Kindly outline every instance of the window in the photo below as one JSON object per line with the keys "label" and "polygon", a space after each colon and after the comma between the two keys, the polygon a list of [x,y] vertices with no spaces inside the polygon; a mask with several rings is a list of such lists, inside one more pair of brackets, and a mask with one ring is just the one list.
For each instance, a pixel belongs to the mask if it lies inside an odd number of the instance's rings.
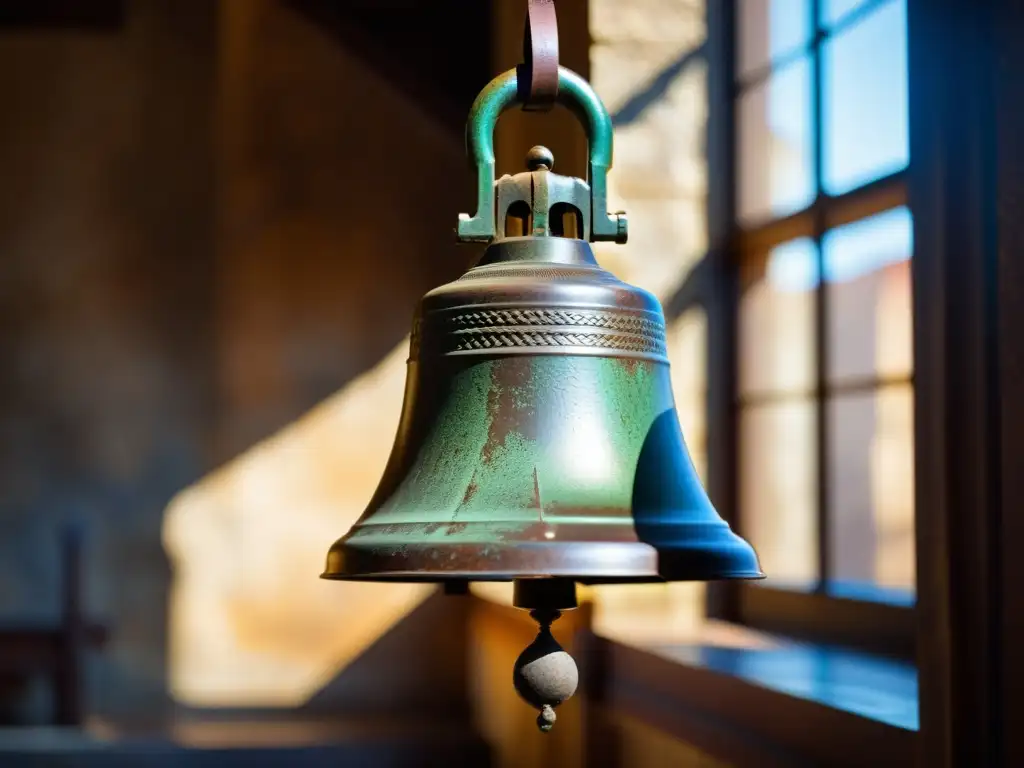
{"label": "window", "polygon": [[731,464],[733,525],[758,549],[768,580],[759,584],[729,585],[732,619],[765,628],[843,641],[844,610],[886,626],[878,643],[862,632],[865,644],[901,653],[912,647],[912,637],[891,637],[894,625],[912,631],[905,615],[914,600],[913,406],[910,261],[913,248],[904,177],[909,158],[905,0],[736,0],[728,20],[731,40],[708,65],[724,69],[726,85],[710,96],[711,125],[731,128],[731,151],[722,173],[709,167],[710,183],[729,187],[728,215],[720,222],[733,328],[734,359],[709,386],[725,381],[733,394],[729,419],[736,427],[728,450],[710,458]]}
{"label": "window", "polygon": [[[638,236],[627,245],[596,248],[601,262],[620,276],[659,295],[679,344],[671,350],[676,398],[687,443],[718,510],[756,546],[769,577],[763,584],[714,584],[706,602],[698,589],[687,602],[662,585],[598,589],[598,616],[605,608],[651,606],[676,620],[708,605],[711,615],[765,629],[910,653],[914,584],[912,387],[909,259],[912,248],[904,179],[908,158],[905,0],[735,0],[707,6],[706,27],[697,8],[683,3],[651,15],[610,2],[591,3],[591,79],[613,116],[617,142],[610,205],[628,210]],[[680,371],[704,372],[699,385],[678,378]]]}

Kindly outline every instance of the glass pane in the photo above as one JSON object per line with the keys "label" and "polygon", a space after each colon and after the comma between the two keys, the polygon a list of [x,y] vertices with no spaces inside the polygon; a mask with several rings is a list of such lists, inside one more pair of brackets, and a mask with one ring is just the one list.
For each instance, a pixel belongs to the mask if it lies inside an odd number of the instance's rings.
{"label": "glass pane", "polygon": [[908,208],[901,207],[831,231],[822,241],[824,269],[829,288],[828,301],[828,375],[831,383],[839,383],[848,378],[908,376],[912,369],[912,322],[910,260],[912,252],[912,220]]}
{"label": "glass pane", "polygon": [[853,11],[865,4],[866,0],[820,0],[821,25],[827,28],[831,27],[841,20]]}
{"label": "glass pane", "polygon": [[813,136],[811,114],[811,92],[812,72],[809,60],[805,57],[781,70],[740,96],[737,111],[738,154],[737,161],[738,185],[738,216],[742,222],[750,224],[791,213],[806,207],[813,199],[815,193],[813,167]]}
{"label": "glass pane", "polygon": [[811,390],[815,380],[814,292],[817,284],[817,249],[812,239],[802,238],[775,247],[765,258],[753,258],[744,262],[741,269],[741,294],[739,312],[739,394],[743,396],[767,393],[806,392]]}
{"label": "glass pane", "polygon": [[741,412],[739,438],[741,531],[756,549],[769,586],[805,588],[818,579],[817,514],[817,465],[815,411],[814,401],[805,400],[744,408]]}
{"label": "glass pane", "polygon": [[914,588],[914,490],[913,391],[910,385],[896,385],[873,392],[835,396],[828,404],[829,535],[832,557],[832,578],[841,584],[910,589]]}
{"label": "glass pane", "polygon": [[707,358],[707,331],[706,314],[702,308],[696,307],[684,312],[667,330],[667,343],[674,397],[687,448],[699,477],[706,483],[706,380]]}
{"label": "glass pane", "polygon": [[823,185],[826,193],[839,194],[906,167],[909,157],[907,47],[906,11],[904,2],[891,2],[826,42],[823,47]]}
{"label": "glass pane", "polygon": [[737,7],[737,70],[741,79],[785,55],[807,45],[812,35],[810,4],[807,0],[739,0]]}

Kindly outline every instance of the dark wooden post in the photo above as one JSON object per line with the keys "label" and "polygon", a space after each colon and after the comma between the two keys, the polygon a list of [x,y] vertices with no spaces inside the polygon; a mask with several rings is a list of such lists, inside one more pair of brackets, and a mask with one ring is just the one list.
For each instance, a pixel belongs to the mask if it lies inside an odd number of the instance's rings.
{"label": "dark wooden post", "polygon": [[908,0],[911,144],[910,203],[914,219],[915,252],[913,266],[915,320],[918,601],[921,734],[919,765],[931,767],[1024,765],[1024,736],[1018,691],[1024,683],[1021,587],[1024,583],[1024,521],[1020,512],[1024,486],[1024,262],[1024,55],[1021,45],[1022,4],[1016,0]]}

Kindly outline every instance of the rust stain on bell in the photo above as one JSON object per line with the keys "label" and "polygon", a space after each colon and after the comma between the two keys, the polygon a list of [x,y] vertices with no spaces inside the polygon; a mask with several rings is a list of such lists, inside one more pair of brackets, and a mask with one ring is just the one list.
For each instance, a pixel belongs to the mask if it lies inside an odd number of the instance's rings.
{"label": "rust stain on bell", "polygon": [[544,507],[541,498],[540,486],[537,469],[535,466],[533,469],[534,491],[534,505],[538,512],[538,516],[541,521],[543,520]]}
{"label": "rust stain on bell", "polygon": [[478,488],[478,487],[475,481],[475,472],[472,480],[471,480],[464,493],[462,501],[463,505],[469,504]]}

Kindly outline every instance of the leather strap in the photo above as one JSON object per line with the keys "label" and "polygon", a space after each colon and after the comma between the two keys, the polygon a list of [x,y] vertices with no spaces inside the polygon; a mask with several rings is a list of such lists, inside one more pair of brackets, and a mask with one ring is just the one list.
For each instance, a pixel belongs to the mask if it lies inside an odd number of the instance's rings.
{"label": "leather strap", "polygon": [[523,61],[518,70],[519,96],[524,111],[548,111],[555,105],[558,92],[559,69],[558,33],[554,0],[528,0],[528,11],[524,30]]}

